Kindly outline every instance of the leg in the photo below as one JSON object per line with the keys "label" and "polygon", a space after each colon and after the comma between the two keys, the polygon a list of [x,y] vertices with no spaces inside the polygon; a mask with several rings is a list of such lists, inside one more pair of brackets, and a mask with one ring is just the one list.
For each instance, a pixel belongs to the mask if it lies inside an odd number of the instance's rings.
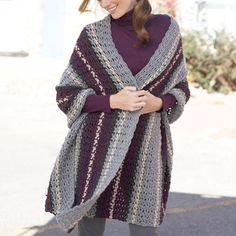
{"label": "leg", "polygon": [[105,232],[105,227],[106,219],[104,218],[90,218],[86,216],[85,216],[79,221],[78,225],[80,234],[78,235],[81,236],[103,236],[104,230]]}
{"label": "leg", "polygon": [[129,224],[128,223],[129,227],[130,236],[157,236],[157,227],[146,226],[142,226],[130,223]]}

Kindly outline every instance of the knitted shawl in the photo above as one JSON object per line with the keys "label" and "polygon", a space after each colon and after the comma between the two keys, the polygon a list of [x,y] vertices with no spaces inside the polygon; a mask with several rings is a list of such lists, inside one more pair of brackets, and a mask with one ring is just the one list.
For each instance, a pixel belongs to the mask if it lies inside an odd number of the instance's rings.
{"label": "knitted shawl", "polygon": [[[167,200],[171,177],[173,149],[170,128],[170,124],[178,119],[181,115],[188,98],[181,85],[187,86],[186,77],[187,73],[179,27],[175,20],[171,17],[171,23],[162,41],[144,68],[134,76],[118,52],[112,39],[111,30],[111,16],[109,15],[101,20],[84,27],[76,43],[68,65],[62,75],[59,84],[55,87],[58,93],[62,91],[68,95],[58,100],[59,107],[64,109],[67,117],[69,131],[64,141],[57,157],[51,174],[45,203],[46,211],[53,213],[60,226],[65,232],[70,233],[75,226],[84,215],[95,217],[97,201],[109,184],[116,179],[113,188],[113,199],[109,204],[109,218],[116,218],[126,222],[147,226],[157,226],[162,222]],[[153,112],[141,115],[141,110],[131,112],[119,109],[113,109],[111,113],[101,112],[81,112],[87,96],[92,94],[103,95],[116,93],[126,86],[135,86],[138,90],[145,89],[157,97],[168,93],[175,96],[177,101],[175,107],[167,111]],[[121,181],[131,181],[128,198],[123,203],[126,207],[126,211],[120,211],[117,218],[113,215],[116,198],[119,193],[119,184],[122,170],[125,166],[125,158],[128,151],[133,152],[136,159],[135,166],[129,166],[133,178]],[[122,208],[122,204],[115,207]]]}

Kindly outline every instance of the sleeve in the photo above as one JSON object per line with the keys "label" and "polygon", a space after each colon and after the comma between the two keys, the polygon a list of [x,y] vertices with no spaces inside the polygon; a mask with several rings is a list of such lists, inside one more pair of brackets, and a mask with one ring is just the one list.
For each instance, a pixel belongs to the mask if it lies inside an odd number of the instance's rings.
{"label": "sleeve", "polygon": [[[160,111],[159,112],[163,111],[167,111],[165,112],[170,113],[173,108],[177,105],[177,101],[175,96],[172,94],[168,93],[159,97],[162,99],[163,105]],[[185,83],[181,83],[177,85],[176,88],[181,88],[184,93],[187,99],[186,103],[189,100],[190,96],[190,91],[188,85]]]}
{"label": "sleeve", "polygon": [[166,94],[159,97],[162,99],[163,105],[160,111],[160,112],[162,111],[166,111],[170,108],[173,108],[176,104],[177,101],[176,100],[175,96],[171,94]]}
{"label": "sleeve", "polygon": [[[175,63],[173,67],[174,69],[171,74],[171,76],[169,82],[164,90],[162,96],[161,94],[161,98],[163,98],[163,107],[162,112],[166,113],[169,121],[169,123],[173,123],[175,121],[180,117],[184,110],[185,105],[188,101],[190,97],[190,92],[188,83],[187,78],[187,74],[188,72],[182,44],[182,39],[179,28],[179,27],[176,21],[176,26],[178,30],[179,36],[178,34],[179,39],[178,48],[177,46],[176,53],[176,58]],[[168,97],[172,94],[172,98]]]}
{"label": "sleeve", "polygon": [[185,104],[187,103],[190,97],[190,92],[187,80],[179,83],[171,90],[170,94],[171,94],[176,98],[176,102],[174,106],[167,108],[166,110],[170,123],[172,123],[178,119],[182,113],[184,109]]}
{"label": "sleeve", "polygon": [[86,99],[86,101],[83,107],[82,112],[95,112],[100,111],[108,113],[111,113],[110,100],[110,95],[89,95]]}

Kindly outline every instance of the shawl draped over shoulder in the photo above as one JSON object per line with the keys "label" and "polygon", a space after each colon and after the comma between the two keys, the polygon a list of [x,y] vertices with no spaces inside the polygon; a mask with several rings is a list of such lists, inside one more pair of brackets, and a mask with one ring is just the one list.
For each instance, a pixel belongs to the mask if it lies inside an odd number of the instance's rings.
{"label": "shawl draped over shoulder", "polygon": [[[162,41],[144,68],[134,76],[129,69],[118,52],[112,39],[111,33],[110,14],[103,19],[84,27],[77,41],[67,67],[63,73],[59,83],[56,87],[58,107],[66,114],[69,130],[57,157],[51,174],[45,204],[45,211],[52,213],[56,216],[57,222],[69,234],[84,215],[91,217],[96,216],[97,201],[108,186],[113,180],[112,200],[105,206],[109,212],[106,218],[114,218],[135,224],[147,226],[158,226],[162,222],[165,211],[170,185],[173,150],[170,125],[180,117],[189,98],[186,66],[182,45],[182,40],[179,27],[176,21],[170,16],[171,23]],[[135,86],[138,90],[145,89],[157,97],[168,93],[174,95],[177,101],[176,105],[167,111],[155,112],[141,115],[141,110],[132,112],[118,109],[113,109],[111,113],[101,112],[86,113],[81,111],[88,96],[94,94],[100,95],[115,94],[126,86]],[[123,196],[125,200],[118,207],[115,203],[120,192],[119,184],[123,182],[129,182],[126,188],[127,194]],[[130,178],[122,179],[122,174],[127,165],[131,174]],[[127,152],[133,153],[134,161],[125,159]],[[116,208],[124,209],[116,213]]]}

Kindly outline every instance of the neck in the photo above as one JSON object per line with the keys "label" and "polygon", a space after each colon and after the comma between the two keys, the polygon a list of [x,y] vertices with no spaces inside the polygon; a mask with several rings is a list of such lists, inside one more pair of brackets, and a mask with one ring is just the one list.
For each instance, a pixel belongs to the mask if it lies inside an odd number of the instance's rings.
{"label": "neck", "polygon": [[115,23],[120,26],[130,30],[134,30],[133,27],[132,20],[134,9],[132,9],[130,10],[124,14],[124,15],[117,19],[113,19],[111,16],[111,18],[113,22],[114,23]]}

